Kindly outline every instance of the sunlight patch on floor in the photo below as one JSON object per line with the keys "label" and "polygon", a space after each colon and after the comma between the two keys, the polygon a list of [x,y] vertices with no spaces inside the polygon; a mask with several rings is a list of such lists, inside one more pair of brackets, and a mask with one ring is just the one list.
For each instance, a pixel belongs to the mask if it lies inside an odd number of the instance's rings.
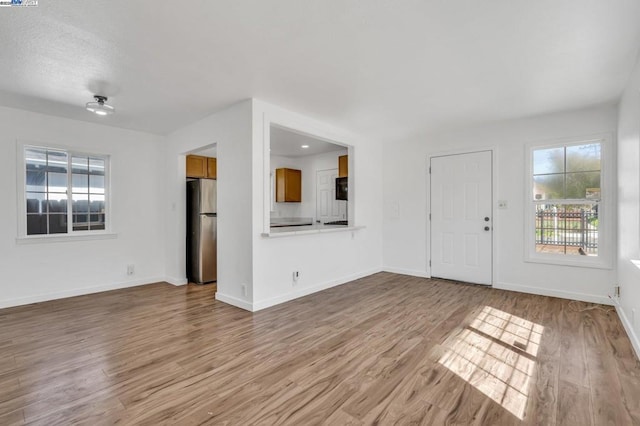
{"label": "sunlight patch on floor", "polygon": [[449,337],[444,343],[446,351],[438,362],[506,409],[520,419],[523,419],[528,398],[529,389],[535,366],[535,360],[539,347],[544,328],[540,325],[486,305],[469,325]]}

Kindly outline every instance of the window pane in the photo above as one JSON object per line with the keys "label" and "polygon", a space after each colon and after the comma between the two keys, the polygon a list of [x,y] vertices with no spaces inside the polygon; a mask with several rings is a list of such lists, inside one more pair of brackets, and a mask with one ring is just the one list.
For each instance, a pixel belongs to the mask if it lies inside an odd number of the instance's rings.
{"label": "window pane", "polygon": [[31,148],[25,148],[25,162],[27,170],[44,170],[46,166],[46,150],[43,150]]}
{"label": "window pane", "polygon": [[105,172],[105,161],[101,159],[91,158],[89,160],[90,174],[100,175],[104,176]]}
{"label": "window pane", "polygon": [[27,235],[38,235],[47,233],[47,214],[27,214]]}
{"label": "window pane", "polygon": [[88,195],[86,194],[74,194],[72,195],[73,205],[73,212],[85,212],[85,213],[89,211],[89,206]]}
{"label": "window pane", "polygon": [[534,181],[533,196],[533,200],[560,199],[565,198],[564,185],[564,174],[553,174],[549,175],[533,176]]}
{"label": "window pane", "polygon": [[48,184],[47,189],[48,187],[48,192],[62,193],[66,193],[67,189],[67,177],[66,173],[48,172],[47,175]]}
{"label": "window pane", "polygon": [[601,194],[600,191],[600,182],[601,176],[600,172],[578,172],[574,173],[567,173],[566,178],[566,198],[573,199],[583,199],[587,198],[594,199],[600,199]]}
{"label": "window pane", "polygon": [[44,168],[41,170],[31,170],[27,169],[26,176],[26,190],[29,191],[41,192],[45,192],[45,175]]}
{"label": "window pane", "polygon": [[[77,231],[96,229],[105,229],[105,212],[106,208],[105,191],[106,160],[79,155],[73,156],[64,151],[33,148],[25,148],[25,185],[27,235],[68,233],[68,208],[72,208],[72,230]],[[69,177],[71,177],[71,188],[69,188]]]}
{"label": "window pane", "polygon": [[48,213],[67,213],[67,199],[66,194],[48,194]]}
{"label": "window pane", "polygon": [[88,168],[88,158],[86,157],[72,157],[72,173],[82,173],[87,174],[89,169]]}
{"label": "window pane", "polygon": [[90,229],[93,230],[105,230],[105,204],[103,195],[95,195],[91,194],[90,197]]}
{"label": "window pane", "polygon": [[89,183],[89,174],[78,174],[74,173],[72,176],[72,192],[75,193],[84,193],[84,194],[88,193]]}
{"label": "window pane", "polygon": [[96,175],[90,175],[89,181],[90,183],[90,192],[94,194],[104,194],[104,186],[105,180],[104,176]]}
{"label": "window pane", "polygon": [[68,158],[67,153],[63,152],[55,151],[47,151],[48,162],[47,163],[47,170],[51,172],[66,173],[68,164]]}
{"label": "window pane", "polygon": [[73,194],[73,230],[76,231],[88,230],[89,228],[88,220],[89,204],[88,194]]}
{"label": "window pane", "polygon": [[38,193],[26,192],[26,209],[27,213],[46,213],[46,203],[45,205],[46,193]]}
{"label": "window pane", "polygon": [[74,214],[73,217],[73,231],[84,231],[89,230],[88,217],[88,215],[84,214],[80,214],[78,215]]}
{"label": "window pane", "polygon": [[590,171],[601,171],[601,146],[598,142],[594,144],[591,144],[575,146],[570,146],[566,148],[566,162],[567,172]]}
{"label": "window pane", "polygon": [[100,221],[94,222],[92,220],[91,225],[91,230],[105,230],[104,215],[101,215],[101,217]]}
{"label": "window pane", "polygon": [[539,174],[560,173],[564,172],[564,147],[558,148],[534,150],[533,155],[533,174]]}
{"label": "window pane", "polygon": [[596,256],[598,252],[598,232],[599,224],[597,203],[582,205],[536,205],[535,225],[536,252],[584,256]]}
{"label": "window pane", "polygon": [[49,222],[49,234],[54,234],[67,233],[67,214],[48,214]]}
{"label": "window pane", "polygon": [[105,209],[104,195],[97,195],[91,194],[90,197],[90,211],[93,212],[100,213],[104,213]]}

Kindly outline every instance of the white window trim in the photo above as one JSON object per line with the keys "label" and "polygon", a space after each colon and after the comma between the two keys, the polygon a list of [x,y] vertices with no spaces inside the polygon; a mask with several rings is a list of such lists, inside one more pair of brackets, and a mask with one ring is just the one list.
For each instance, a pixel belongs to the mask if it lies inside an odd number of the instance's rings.
{"label": "white window trim", "polygon": [[[47,242],[84,241],[116,238],[117,234],[113,231],[112,210],[111,171],[111,155],[85,151],[73,147],[32,141],[18,140],[16,144],[16,156],[17,208],[18,212],[17,221],[17,233],[16,240],[17,244],[23,244]],[[71,155],[91,156],[105,159],[105,230],[79,231],[62,234],[49,234],[27,235],[26,222],[26,200],[25,196],[26,190],[25,155],[25,147],[31,147],[44,149],[64,151]]]}
{"label": "white window trim", "polygon": [[[611,269],[612,265],[614,246],[614,237],[613,232],[615,222],[614,201],[615,197],[612,178],[614,172],[613,167],[614,151],[611,134],[600,134],[583,137],[560,139],[543,142],[526,144],[525,193],[524,258],[525,262],[605,269]],[[599,224],[598,243],[598,256],[571,256],[559,254],[539,253],[535,252],[535,220],[533,207],[537,204],[532,198],[533,190],[533,151],[539,149],[584,144],[596,142],[601,143],[601,198],[598,211]],[[579,204],[586,202],[582,200],[563,200],[561,201]]]}

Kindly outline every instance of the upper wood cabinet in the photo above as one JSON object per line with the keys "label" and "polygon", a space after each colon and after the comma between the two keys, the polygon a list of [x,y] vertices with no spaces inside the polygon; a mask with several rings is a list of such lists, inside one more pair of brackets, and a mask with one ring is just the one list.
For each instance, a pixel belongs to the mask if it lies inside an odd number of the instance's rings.
{"label": "upper wood cabinet", "polygon": [[301,170],[284,168],[276,169],[276,180],[275,184],[276,188],[276,202],[301,202]]}
{"label": "upper wood cabinet", "polygon": [[217,179],[217,160],[216,158],[208,157],[207,160],[207,177],[213,179]]}
{"label": "upper wood cabinet", "polygon": [[188,155],[186,158],[186,177],[193,178],[206,178],[217,179],[217,159],[215,158],[193,155]]}
{"label": "upper wood cabinet", "polygon": [[348,155],[338,156],[338,177],[348,177]]}

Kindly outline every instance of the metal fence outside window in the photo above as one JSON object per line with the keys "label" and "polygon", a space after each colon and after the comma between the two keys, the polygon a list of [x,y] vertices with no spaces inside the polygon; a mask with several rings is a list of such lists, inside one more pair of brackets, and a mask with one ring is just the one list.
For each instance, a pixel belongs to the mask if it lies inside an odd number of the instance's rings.
{"label": "metal fence outside window", "polygon": [[598,211],[588,210],[565,212],[567,211],[556,211],[550,209],[536,211],[536,244],[556,246],[575,247],[581,248],[587,254],[597,254],[598,242]]}

